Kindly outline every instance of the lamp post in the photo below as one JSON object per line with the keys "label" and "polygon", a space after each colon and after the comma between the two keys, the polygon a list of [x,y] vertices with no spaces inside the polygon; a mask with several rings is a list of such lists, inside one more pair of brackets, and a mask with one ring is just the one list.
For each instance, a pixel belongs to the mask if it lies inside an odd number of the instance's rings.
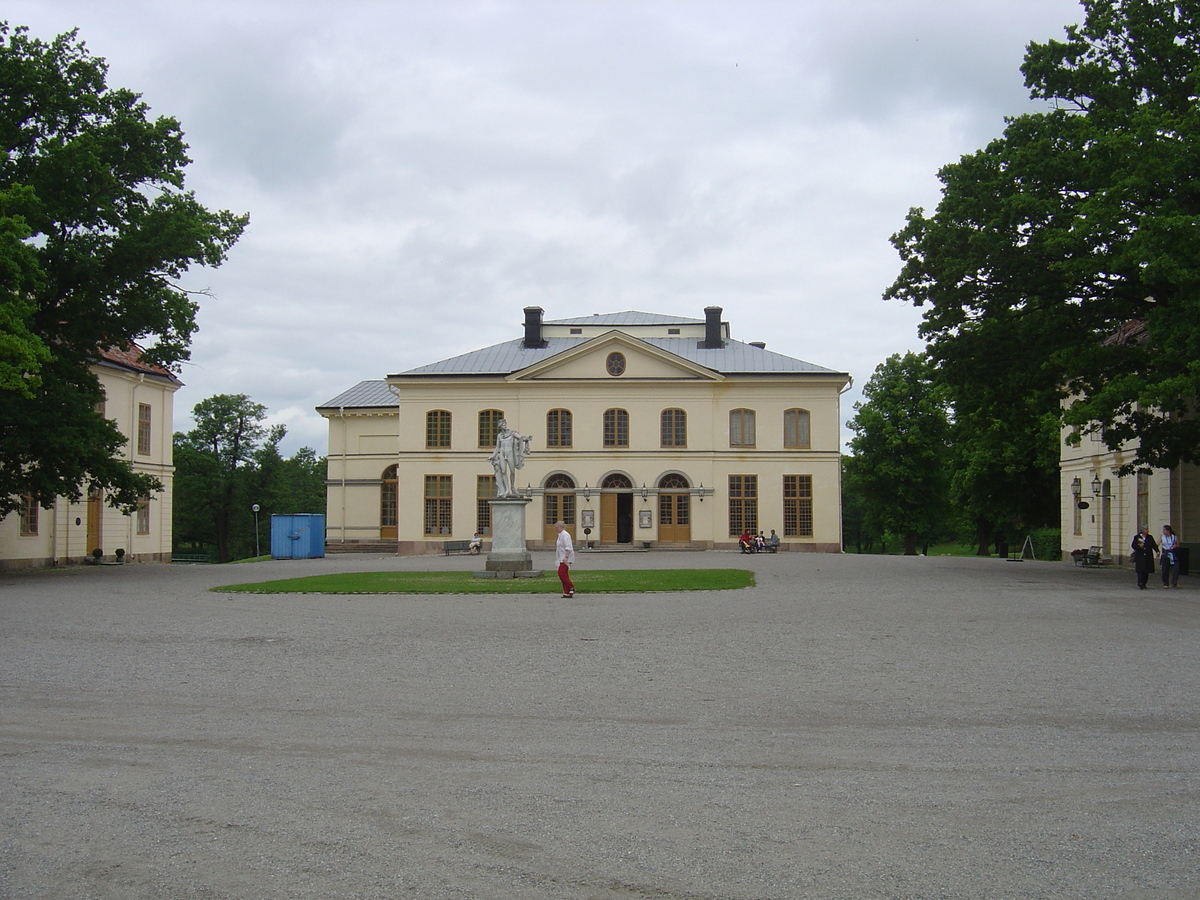
{"label": "lamp post", "polygon": [[255,544],[256,548],[255,553],[256,558],[260,555],[259,536],[259,521],[258,514],[261,508],[259,504],[253,504],[251,508],[255,519]]}

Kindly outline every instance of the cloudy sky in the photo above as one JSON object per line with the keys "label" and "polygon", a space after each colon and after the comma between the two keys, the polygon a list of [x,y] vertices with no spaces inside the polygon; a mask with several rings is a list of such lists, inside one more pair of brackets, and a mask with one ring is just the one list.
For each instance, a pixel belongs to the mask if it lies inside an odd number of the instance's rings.
{"label": "cloudy sky", "polygon": [[877,365],[890,354],[918,348],[919,310],[880,298],[900,270],[890,239],[912,206],[936,206],[938,169],[1001,134],[1004,117],[1032,109],[1018,68],[1027,42],[1056,38],[1083,14],[1076,0],[344,0],[336,2],[8,0],[1,16],[45,39],[76,27],[94,54],[108,59],[111,85],[140,91],[156,113],[179,118],[191,148],[188,185],[206,206],[250,213],[251,225],[223,268],[192,272],[187,286],[210,291],[176,403],[176,429],[188,429],[192,405],[216,393],[247,393],[289,429],[285,453],[305,444],[325,453],[327,428],[313,408],[353,385],[521,335],[524,306],[541,305],[550,319],[627,309],[702,317],[705,305],[721,305],[735,338],[854,375],[842,420]]}

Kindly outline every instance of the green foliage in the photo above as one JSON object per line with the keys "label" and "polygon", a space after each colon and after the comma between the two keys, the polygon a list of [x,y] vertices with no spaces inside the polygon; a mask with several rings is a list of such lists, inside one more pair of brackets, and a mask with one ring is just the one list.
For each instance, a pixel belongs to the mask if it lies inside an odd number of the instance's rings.
{"label": "green foliage", "polygon": [[[484,579],[474,577],[473,572],[390,572],[340,573],[225,586],[211,589],[222,592],[233,591],[252,593],[392,594],[404,593],[427,594],[460,593],[508,594],[559,593],[562,585],[554,574],[546,573],[538,578]],[[573,575],[580,589],[588,594],[672,591],[729,590],[755,586],[754,573],[741,569],[664,570],[622,570],[584,571]]]}
{"label": "green foliage", "polygon": [[[175,435],[174,532],[176,547],[200,545],[214,548],[218,562],[255,555],[257,549],[269,546],[272,513],[316,512],[325,510],[325,460],[304,446],[290,460],[281,457],[278,444],[287,435],[284,426],[265,427],[266,408],[241,394],[208,397],[193,408],[194,429]],[[260,506],[257,520],[252,510],[254,503]]]}
{"label": "green foliage", "polygon": [[[1002,138],[940,171],[944,192],[933,217],[912,209],[905,228],[892,238],[905,265],[886,295],[927,307],[922,328],[931,354],[961,397],[969,391],[1014,434],[1040,429],[1062,396],[1073,397],[1065,419],[1088,432],[1102,429],[1110,449],[1134,439],[1141,445],[1125,470],[1200,461],[1200,423],[1191,413],[1200,389],[1200,118],[1195,113],[1200,86],[1200,5],[1159,0],[1084,0],[1085,23],[1067,29],[1066,40],[1029,45],[1022,69],[1033,97],[1052,101],[1050,110],[1010,119]],[[1005,404],[1004,398],[1022,398],[1025,403]],[[1123,339],[1107,340],[1125,327]]]}
{"label": "green foliage", "polygon": [[887,531],[905,536],[905,554],[916,554],[917,543],[927,544],[944,533],[950,461],[947,444],[950,431],[944,393],[935,382],[933,368],[924,356],[910,352],[902,357],[898,353],[879,365],[863,390],[865,401],[855,404],[856,415],[847,425],[856,435],[849,441],[855,460],[847,466],[847,493],[862,504],[864,533],[882,537]]}
{"label": "green foliage", "polygon": [[150,110],[133,91],[108,88],[106,62],[90,55],[74,31],[46,43],[0,22],[0,298],[0,516],[15,510],[26,492],[48,507],[57,495],[79,500],[86,485],[103,488],[111,504],[130,510],[158,481],[134,475],[129,463],[112,459],[124,440],[93,407],[101,392],[89,365],[103,348],[145,344],[147,360],[170,366],[187,359],[197,305],[176,281],[192,264],[218,266],[247,223],[245,217],[205,210],[183,187],[187,148],[175,119],[150,117]]}

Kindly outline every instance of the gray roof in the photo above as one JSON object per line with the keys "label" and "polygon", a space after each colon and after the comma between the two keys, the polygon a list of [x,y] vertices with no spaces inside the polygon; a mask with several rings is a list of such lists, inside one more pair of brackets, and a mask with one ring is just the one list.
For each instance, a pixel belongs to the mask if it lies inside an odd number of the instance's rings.
{"label": "gray roof", "polygon": [[693,318],[635,311],[624,311],[615,313],[594,315],[552,320],[547,320],[544,324],[575,326],[590,325],[613,326],[682,324],[704,324],[706,320]]}
{"label": "gray roof", "polygon": [[[702,349],[696,337],[641,337],[626,335],[722,374],[846,374],[734,340],[727,340],[721,349]],[[516,339],[399,373],[403,376],[486,375],[506,375],[516,372],[600,337],[550,337],[545,348],[524,348],[522,339]],[[586,317],[577,321],[591,321],[600,317]],[[612,316],[630,315],[618,313]]]}
{"label": "gray roof", "polygon": [[370,380],[361,382],[324,404],[319,405],[317,409],[359,408],[374,407],[393,407],[397,405],[397,398],[388,388],[387,382],[382,380]]}

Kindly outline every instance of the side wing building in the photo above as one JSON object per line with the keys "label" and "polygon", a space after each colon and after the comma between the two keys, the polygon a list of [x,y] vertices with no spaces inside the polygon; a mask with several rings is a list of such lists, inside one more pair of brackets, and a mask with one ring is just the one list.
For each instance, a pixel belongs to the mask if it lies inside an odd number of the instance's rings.
{"label": "side wing building", "polygon": [[354,386],[317,409],[329,421],[327,546],[330,551],[362,549],[414,554],[440,551],[444,541],[491,534],[488,498],[495,495],[494,475],[488,459],[501,420],[533,442],[517,481],[532,501],[527,518],[527,545],[534,549],[554,546],[554,521],[563,520],[576,543],[687,548],[734,548],[742,531],[777,531],[784,550],[840,552],[840,398],[851,376],[732,339],[719,307],[705,308],[705,319],[627,312],[544,321],[541,308],[525,308],[524,334],[510,341]]}
{"label": "side wing building", "polygon": [[145,497],[135,514],[127,515],[107,505],[102,490],[91,491],[77,504],[60,497],[51,509],[42,509],[27,496],[21,510],[0,519],[0,569],[92,561],[92,552],[98,548],[110,560],[118,548],[124,550],[126,561],[170,561],[172,544],[173,395],[183,384],[165,368],[145,362],[136,346],[126,349],[110,348],[100,353],[92,366],[104,391],[103,414],[113,420],[127,440],[122,452],[135,471],[156,476],[165,488],[161,493]]}

